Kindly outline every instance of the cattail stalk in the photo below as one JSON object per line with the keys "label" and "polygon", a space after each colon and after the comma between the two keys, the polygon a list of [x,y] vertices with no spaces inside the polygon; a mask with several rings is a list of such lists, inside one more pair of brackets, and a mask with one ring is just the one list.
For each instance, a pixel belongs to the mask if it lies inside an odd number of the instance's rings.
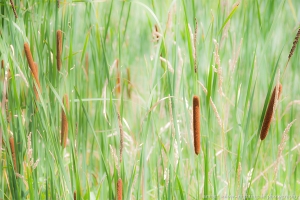
{"label": "cattail stalk", "polygon": [[122,200],[122,179],[118,179],[117,186],[117,200]]}
{"label": "cattail stalk", "polygon": [[[33,75],[34,79],[36,83],[39,88],[40,89],[41,89],[38,75],[38,70],[37,66],[34,62],[32,56],[29,45],[27,44],[29,43],[24,43],[24,48],[26,57],[30,68]],[[38,101],[39,98],[35,87],[35,94]]]}
{"label": "cattail stalk", "polygon": [[16,156],[15,150],[14,139],[15,138],[11,137],[9,139],[10,146],[12,157],[14,168],[15,172],[17,172],[17,169]]}
{"label": "cattail stalk", "polygon": [[[282,85],[279,83],[273,90],[271,98],[269,102],[268,106],[264,119],[260,134],[260,139],[263,140],[265,139],[268,133],[268,131],[270,127],[272,119],[274,114],[275,106],[274,107],[275,101],[277,101],[278,100],[281,94],[282,89]],[[276,95],[276,90],[278,90],[277,93],[277,98]]]}
{"label": "cattail stalk", "polygon": [[61,144],[64,149],[66,146],[68,135],[68,123],[67,119],[66,114],[65,112],[66,111],[67,113],[67,111],[69,108],[68,96],[66,93],[63,98],[63,102],[65,107],[65,111],[63,110],[62,108],[62,112],[61,119],[62,117],[61,133]]}
{"label": "cattail stalk", "polygon": [[85,58],[85,66],[86,76],[88,80],[89,66],[89,62],[88,53],[86,53]]}
{"label": "cattail stalk", "polygon": [[75,200],[76,200],[76,191],[74,191],[73,198]]}
{"label": "cattail stalk", "polygon": [[61,69],[61,62],[62,46],[62,31],[60,30],[58,30],[56,35],[57,37],[57,47],[56,45],[57,49],[57,70],[60,71]]}
{"label": "cattail stalk", "polygon": [[197,156],[200,152],[200,103],[199,98],[198,96],[194,96],[193,99],[193,122],[194,140],[194,145],[195,153]]}
{"label": "cattail stalk", "polygon": [[1,69],[4,69],[4,60],[2,60],[1,63]]}
{"label": "cattail stalk", "polygon": [[57,0],[57,8],[60,8],[60,0]]}
{"label": "cattail stalk", "polygon": [[193,50],[194,65],[194,72],[197,73],[197,59],[196,55],[197,57],[196,50],[197,40],[198,24],[196,18],[195,19],[195,28],[193,42],[194,47],[193,48],[194,52]]}
{"label": "cattail stalk", "polygon": [[122,160],[123,148],[123,140],[124,134],[123,132],[122,121],[119,113],[117,111],[118,119],[119,126],[120,132],[120,151],[119,158],[120,156],[119,161],[121,165]]}
{"label": "cattail stalk", "polygon": [[14,5],[13,0],[10,0],[10,1],[14,15],[15,15],[15,18],[18,18],[18,16],[16,12],[15,6]]}

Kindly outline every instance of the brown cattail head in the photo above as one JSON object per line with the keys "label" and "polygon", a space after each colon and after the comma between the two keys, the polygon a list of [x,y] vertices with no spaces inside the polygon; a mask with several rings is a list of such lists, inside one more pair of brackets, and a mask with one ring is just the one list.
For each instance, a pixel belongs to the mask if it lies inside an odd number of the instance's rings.
{"label": "brown cattail head", "polygon": [[6,68],[4,66],[4,60],[2,60],[1,63],[1,69],[2,69]]}
{"label": "brown cattail head", "polygon": [[198,155],[200,152],[200,101],[198,96],[194,96],[193,99],[193,122],[194,140],[194,147],[196,155]]}
{"label": "brown cattail head", "polygon": [[61,69],[61,62],[62,46],[62,31],[60,30],[58,30],[57,33],[57,57],[56,56],[57,60],[57,70],[60,71]]}
{"label": "brown cattail head", "polygon": [[73,195],[75,197],[72,199],[76,200],[76,191],[75,190]]}
{"label": "brown cattail head", "polygon": [[18,16],[16,12],[15,6],[14,5],[13,0],[10,0],[11,6],[12,6],[13,12],[15,16],[15,18],[18,18]]}
{"label": "brown cattail head", "polygon": [[[24,43],[24,48],[26,57],[30,68],[33,75],[35,81],[39,88],[40,88],[40,84],[38,74],[38,70],[37,66],[34,62],[32,56],[29,45],[27,44],[29,43]],[[37,96],[37,100],[38,100],[38,96],[36,95]]]}
{"label": "brown cattail head", "polygon": [[[62,117],[61,133],[61,144],[64,149],[66,146],[68,135],[68,123],[67,119],[66,114],[62,108],[62,112],[61,119]],[[63,102],[65,107],[66,112],[69,108],[68,96],[65,94],[63,98]]]}
{"label": "brown cattail head", "polygon": [[[275,107],[274,104],[275,104],[275,100],[277,101],[279,98],[281,94],[282,88],[282,86],[279,82],[279,85],[273,89],[272,95],[270,100],[268,106],[264,119],[261,130],[260,135],[260,139],[263,140],[265,139],[268,133],[273,116]],[[276,100],[276,98],[276,90],[278,90],[278,95]]]}
{"label": "brown cattail head", "polygon": [[14,139],[15,138],[11,137],[9,139],[10,146],[12,157],[14,168],[15,172],[17,172],[17,169],[16,156],[15,150]]}
{"label": "brown cattail head", "polygon": [[297,44],[299,40],[300,34],[300,27],[293,42],[293,44],[288,57],[288,59],[289,61],[292,56],[295,50]]}
{"label": "brown cattail head", "polygon": [[122,200],[122,179],[118,179],[117,186],[117,200]]}
{"label": "brown cattail head", "polygon": [[118,66],[119,62],[117,58],[116,63],[117,77],[117,79],[116,84],[117,84],[116,88],[117,94],[120,94],[121,92],[121,83],[120,78],[121,80],[120,75],[120,71]]}
{"label": "brown cattail head", "polygon": [[131,81],[130,72],[130,68],[127,68],[127,82],[128,80],[127,89],[127,94],[130,99],[131,97]]}

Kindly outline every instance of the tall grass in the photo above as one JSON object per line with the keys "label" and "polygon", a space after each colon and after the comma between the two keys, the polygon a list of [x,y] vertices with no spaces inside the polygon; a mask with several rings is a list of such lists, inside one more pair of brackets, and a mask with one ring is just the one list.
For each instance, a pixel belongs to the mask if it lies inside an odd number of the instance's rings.
{"label": "tall grass", "polygon": [[[294,41],[299,39],[299,12],[300,2],[296,0],[253,1],[247,0],[237,3],[233,1],[179,1],[136,0],[124,1],[109,0],[105,1],[53,1],[15,0],[1,3],[0,60],[3,60],[0,78],[1,93],[0,136],[2,140],[0,172],[0,199],[121,199],[203,199],[208,194],[210,199],[219,199],[225,195],[262,195],[300,195],[299,178],[299,124],[293,121],[299,117],[299,49]],[[273,89],[280,82],[283,88],[274,113],[270,101]],[[195,128],[201,137],[194,137],[193,96],[199,96],[197,120],[202,122]],[[260,133],[265,130],[269,134],[261,140]],[[271,113],[272,117],[265,122],[264,118]],[[68,93],[68,101],[62,97]],[[279,73],[283,75],[276,80]]]}

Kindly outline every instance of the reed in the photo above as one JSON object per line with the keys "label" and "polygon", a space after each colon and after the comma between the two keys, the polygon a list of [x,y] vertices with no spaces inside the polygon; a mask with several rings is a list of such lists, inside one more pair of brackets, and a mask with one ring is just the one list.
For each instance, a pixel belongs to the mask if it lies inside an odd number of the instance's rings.
{"label": "reed", "polygon": [[[265,139],[268,133],[271,123],[274,114],[275,106],[275,100],[276,102],[279,98],[281,94],[282,88],[282,86],[279,82],[279,85],[275,86],[273,90],[271,98],[268,105],[266,113],[264,119],[260,134],[260,139],[263,140]],[[278,90],[278,94],[276,98],[276,90]]]}
{"label": "reed", "polygon": [[200,152],[200,101],[198,96],[194,96],[193,99],[193,122],[194,140],[194,145],[195,153],[197,156]]}
{"label": "reed", "polygon": [[12,157],[14,168],[15,172],[17,172],[17,168],[16,157],[15,147],[14,143],[14,139],[15,138],[11,137],[9,139],[10,146]]}
{"label": "reed", "polygon": [[73,198],[75,200],[76,200],[76,191],[74,191]]}
{"label": "reed", "polygon": [[15,15],[15,18],[18,18],[18,16],[16,12],[15,6],[14,5],[13,0],[10,0],[10,1],[14,15]]}
{"label": "reed", "polygon": [[122,200],[122,179],[118,179],[117,186],[117,198],[118,200]]}
{"label": "reed", "polygon": [[[65,111],[64,111],[62,107],[62,113],[61,117],[62,121],[61,128],[61,144],[64,149],[66,146],[68,135],[68,123]],[[65,107],[66,112],[69,109],[68,96],[66,93],[63,98],[63,102]]]}
{"label": "reed", "polygon": [[62,32],[61,30],[57,30],[56,36],[57,38],[57,47],[56,45],[57,49],[57,57],[56,55],[57,63],[57,70],[60,71],[61,69],[61,62],[62,46]]}

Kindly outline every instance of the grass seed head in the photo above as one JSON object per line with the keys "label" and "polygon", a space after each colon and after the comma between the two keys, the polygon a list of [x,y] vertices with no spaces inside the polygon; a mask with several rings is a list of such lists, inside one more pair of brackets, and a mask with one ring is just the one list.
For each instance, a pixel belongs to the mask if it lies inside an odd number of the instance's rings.
{"label": "grass seed head", "polygon": [[288,57],[288,60],[290,60],[292,56],[293,55],[297,44],[299,40],[300,34],[300,27],[293,42],[293,44]]}

